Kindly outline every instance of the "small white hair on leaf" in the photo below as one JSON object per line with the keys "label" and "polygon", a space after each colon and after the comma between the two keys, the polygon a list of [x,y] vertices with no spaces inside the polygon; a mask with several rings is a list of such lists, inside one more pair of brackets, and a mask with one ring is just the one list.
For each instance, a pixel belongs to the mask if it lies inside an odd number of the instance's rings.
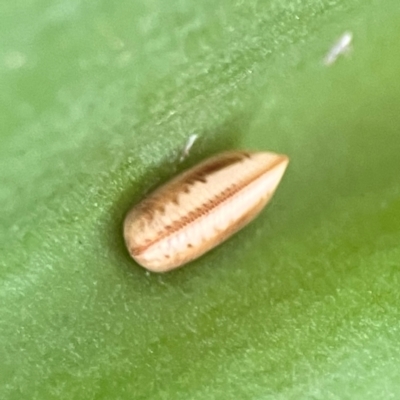
{"label": "small white hair on leaf", "polygon": [[352,39],[353,41],[353,36],[352,32],[346,31],[339,38],[331,48],[324,58],[324,65],[329,66],[333,64],[341,54],[348,54],[351,49]]}
{"label": "small white hair on leaf", "polygon": [[180,158],[180,162],[182,162],[189,154],[192,147],[196,140],[197,140],[198,136],[197,134],[193,134],[191,135],[190,135],[187,141],[183,150]]}

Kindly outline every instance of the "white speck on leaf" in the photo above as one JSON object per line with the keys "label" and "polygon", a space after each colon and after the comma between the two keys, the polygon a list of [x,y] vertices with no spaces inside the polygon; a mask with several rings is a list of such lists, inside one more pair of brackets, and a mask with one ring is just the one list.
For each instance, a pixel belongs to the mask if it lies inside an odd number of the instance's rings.
{"label": "white speck on leaf", "polygon": [[180,162],[181,162],[187,157],[188,157],[190,151],[195,141],[197,140],[198,136],[197,134],[192,134],[188,139],[183,150],[180,158]]}
{"label": "white speck on leaf", "polygon": [[351,45],[353,37],[352,33],[348,31],[345,31],[330,49],[326,55],[324,59],[324,65],[329,66],[333,64],[341,54],[348,54],[351,49]]}

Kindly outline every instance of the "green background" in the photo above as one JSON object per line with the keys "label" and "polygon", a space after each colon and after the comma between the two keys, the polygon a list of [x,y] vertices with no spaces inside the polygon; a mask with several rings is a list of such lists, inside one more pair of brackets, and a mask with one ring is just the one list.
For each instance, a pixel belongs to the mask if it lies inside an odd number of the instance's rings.
{"label": "green background", "polygon": [[[400,160],[400,5],[398,0],[138,0],[134,1],[14,0],[0,3],[0,399],[41,399],[385,399],[400,398],[400,186],[399,182]],[[122,241],[121,226],[125,212],[153,187],[212,153],[232,148],[270,150],[288,154],[292,162],[271,204],[256,221],[220,247],[182,269],[162,275],[148,273],[129,258]],[[353,51],[328,67],[323,64],[324,55],[345,30],[354,33]],[[188,159],[179,164],[180,153],[191,134],[199,134]]]}

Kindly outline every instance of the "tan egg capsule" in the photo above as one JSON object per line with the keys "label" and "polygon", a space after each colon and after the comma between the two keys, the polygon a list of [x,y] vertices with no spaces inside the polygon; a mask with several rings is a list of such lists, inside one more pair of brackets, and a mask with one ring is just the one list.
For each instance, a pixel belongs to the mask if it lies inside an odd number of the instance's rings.
{"label": "tan egg capsule", "polygon": [[182,173],[156,190],[134,207],[127,215],[124,222],[124,238],[129,252],[136,262],[152,272],[164,272],[179,267],[203,254],[224,241],[256,217],[272,197],[284,173],[289,161],[288,156],[267,152],[230,151],[210,158]]}

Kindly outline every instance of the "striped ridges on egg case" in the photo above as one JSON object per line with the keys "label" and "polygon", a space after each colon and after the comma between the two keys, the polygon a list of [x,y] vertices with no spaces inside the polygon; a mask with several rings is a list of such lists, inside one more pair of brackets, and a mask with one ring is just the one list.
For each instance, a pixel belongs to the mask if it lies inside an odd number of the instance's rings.
{"label": "striped ridges on egg case", "polygon": [[230,151],[210,158],[182,173],[156,190],[134,207],[127,215],[124,222],[124,238],[129,252],[136,262],[152,272],[164,272],[179,267],[203,254],[218,245],[256,217],[272,197],[284,173],[289,161],[287,156],[269,152],[256,152]]}

